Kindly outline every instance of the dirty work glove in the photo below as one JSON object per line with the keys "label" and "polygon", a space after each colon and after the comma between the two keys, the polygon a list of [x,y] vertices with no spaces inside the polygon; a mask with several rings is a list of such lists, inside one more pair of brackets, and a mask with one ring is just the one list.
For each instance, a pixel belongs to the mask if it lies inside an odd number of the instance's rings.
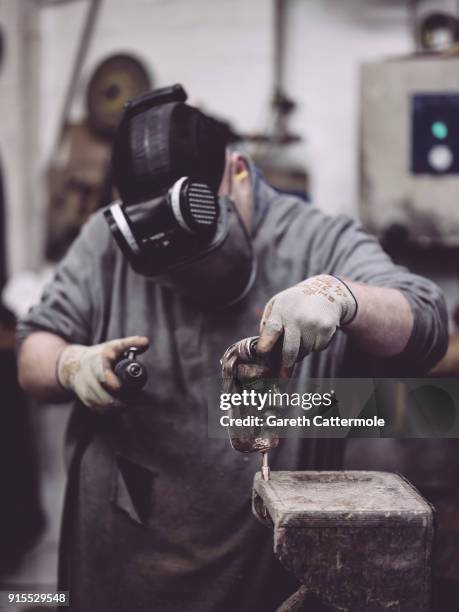
{"label": "dirty work glove", "polygon": [[109,341],[94,346],[70,345],[63,349],[58,359],[57,366],[57,380],[63,388],[76,394],[85,405],[101,413],[106,412],[111,408],[118,407],[124,403],[112,396],[121,390],[121,383],[114,373],[112,368],[128,348],[135,347],[146,349],[148,345],[148,339],[140,336],[135,336]]}
{"label": "dirty work glove", "polygon": [[337,328],[352,321],[357,311],[357,302],[351,291],[343,281],[331,275],[318,275],[304,281],[275,295],[266,305],[260,327],[260,339],[256,350],[262,355],[268,353],[272,350],[280,336],[283,334],[282,355],[282,367],[290,368],[312,351],[320,351],[328,346]]}

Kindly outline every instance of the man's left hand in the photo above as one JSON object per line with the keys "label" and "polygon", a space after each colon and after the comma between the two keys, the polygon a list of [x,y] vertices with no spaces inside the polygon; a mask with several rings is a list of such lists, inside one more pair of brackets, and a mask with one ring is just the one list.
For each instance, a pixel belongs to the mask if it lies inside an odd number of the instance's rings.
{"label": "man's left hand", "polygon": [[262,355],[269,353],[282,335],[282,368],[290,368],[312,351],[320,351],[328,346],[335,333],[337,328],[352,321],[357,311],[357,303],[355,297],[344,282],[332,275],[319,275],[308,279],[275,295],[266,305],[260,327],[260,337],[257,347],[257,352]]}

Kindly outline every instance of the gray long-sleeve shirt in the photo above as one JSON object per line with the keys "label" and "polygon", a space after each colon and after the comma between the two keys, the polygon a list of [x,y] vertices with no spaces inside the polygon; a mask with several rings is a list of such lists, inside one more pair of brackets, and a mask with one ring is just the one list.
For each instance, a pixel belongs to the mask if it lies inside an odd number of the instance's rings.
{"label": "gray long-sleeve shirt", "polygon": [[[134,406],[114,417],[97,418],[77,402],[72,429],[81,445],[72,469],[64,528],[66,585],[71,591],[74,612],[91,610],[116,612],[136,610],[208,612],[274,610],[289,593],[285,574],[273,557],[270,531],[257,524],[250,511],[251,482],[260,458],[241,455],[230,448],[228,440],[208,439],[206,379],[219,376],[219,359],[228,345],[241,338],[256,334],[265,303],[276,293],[314,274],[328,273],[369,284],[397,288],[404,292],[414,312],[414,329],[404,353],[391,359],[377,359],[361,353],[341,330],[324,352],[309,355],[297,369],[296,376],[303,381],[309,377],[386,375],[413,376],[426,372],[446,351],[446,310],[441,291],[431,282],[393,264],[376,241],[346,216],[330,217],[295,197],[281,195],[259,180],[256,191],[257,221],[253,237],[258,269],[255,285],[243,302],[223,312],[202,311],[175,292],[134,273],[116,247],[100,211],[93,216],[67,254],[42,299],[19,324],[19,340],[36,330],[50,330],[72,343],[93,344],[122,336],[147,335],[152,345],[143,358],[149,371],[148,404]],[[284,440],[271,457],[272,469],[308,469],[333,467],[326,440]]]}

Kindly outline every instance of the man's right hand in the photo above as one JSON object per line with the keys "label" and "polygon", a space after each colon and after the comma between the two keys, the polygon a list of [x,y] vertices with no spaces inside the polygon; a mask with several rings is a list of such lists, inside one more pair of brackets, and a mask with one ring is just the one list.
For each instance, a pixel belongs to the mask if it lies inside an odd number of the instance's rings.
{"label": "man's right hand", "polygon": [[121,389],[121,383],[113,371],[114,366],[128,348],[135,347],[145,350],[149,345],[148,337],[134,336],[110,341],[92,346],[70,345],[63,349],[58,359],[57,366],[57,379],[63,388],[76,394],[82,403],[100,413],[104,413],[115,407],[119,407],[124,404],[116,395]]}

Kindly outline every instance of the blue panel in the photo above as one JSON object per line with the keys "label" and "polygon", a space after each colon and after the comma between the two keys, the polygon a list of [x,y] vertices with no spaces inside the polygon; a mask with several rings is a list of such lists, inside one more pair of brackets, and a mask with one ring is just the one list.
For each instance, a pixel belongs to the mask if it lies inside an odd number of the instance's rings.
{"label": "blue panel", "polygon": [[459,92],[442,93],[435,94],[431,93],[416,94],[411,97],[411,126],[410,169],[413,174],[444,175],[459,174]]}

